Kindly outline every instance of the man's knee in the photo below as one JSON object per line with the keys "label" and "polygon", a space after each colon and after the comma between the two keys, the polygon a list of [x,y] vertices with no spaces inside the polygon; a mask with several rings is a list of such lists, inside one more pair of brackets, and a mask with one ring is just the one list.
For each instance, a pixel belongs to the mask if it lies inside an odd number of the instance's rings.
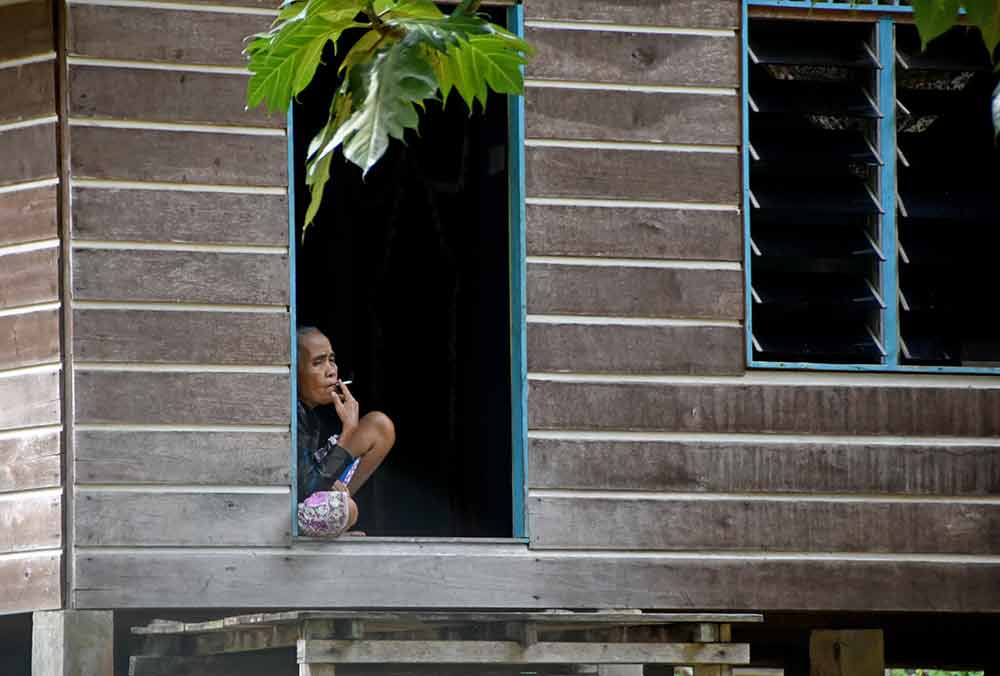
{"label": "man's knee", "polygon": [[379,411],[375,411],[366,415],[365,418],[379,434],[379,435],[386,443],[390,448],[394,443],[396,438],[394,424],[390,418],[385,414]]}

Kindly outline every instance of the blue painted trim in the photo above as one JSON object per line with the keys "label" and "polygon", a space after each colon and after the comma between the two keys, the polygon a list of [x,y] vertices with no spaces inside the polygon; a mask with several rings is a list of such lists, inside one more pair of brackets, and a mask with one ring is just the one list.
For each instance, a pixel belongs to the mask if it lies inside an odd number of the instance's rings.
{"label": "blue painted trim", "polygon": [[1000,373],[1000,369],[993,367],[924,366],[900,364],[895,365],[881,364],[831,364],[804,362],[774,362],[754,361],[749,364],[750,368],[765,370],[809,370],[851,372],[870,372],[928,374],[934,373],[947,374],[986,375],[996,376]]}
{"label": "blue painted trim", "polygon": [[912,6],[898,4],[890,5],[875,4],[874,0],[855,0],[851,2],[843,2],[804,0],[747,0],[747,4],[754,6],[762,6],[787,8],[852,11],[865,11],[901,13],[912,13]]}
{"label": "blue painted trim", "polygon": [[291,104],[287,114],[288,191],[289,241],[289,310],[290,332],[290,382],[291,418],[290,422],[291,456],[291,503],[292,537],[298,537],[297,516],[297,420],[297,355],[296,258],[295,254],[297,236],[295,198],[296,174],[295,165],[293,111]]}
{"label": "blue painted trim", "polygon": [[[509,196],[511,324],[512,451],[513,525],[514,538],[526,538],[528,534],[525,509],[527,486],[527,392],[528,387],[526,345],[526,249],[525,168],[525,120],[523,96],[508,96],[510,133],[509,140]],[[520,37],[524,36],[524,11],[520,4],[508,9],[508,28]]]}
{"label": "blue painted trim", "polygon": [[752,207],[750,197],[749,108],[748,98],[749,82],[748,9],[744,1],[741,5],[741,84],[742,166],[743,194],[742,198],[743,224],[744,297],[745,303],[744,313],[745,321],[745,357],[748,365],[753,362],[752,325],[752,297],[751,290],[752,250],[750,244],[750,212]]}
{"label": "blue painted trim", "polygon": [[881,291],[886,306],[882,313],[882,327],[883,347],[886,353],[882,363],[892,366],[899,365],[898,244],[896,220],[897,215],[896,192],[896,132],[895,77],[895,29],[893,19],[883,18],[878,21],[877,32],[877,53],[879,57],[880,67],[877,96],[881,115],[879,123],[879,150],[882,164],[879,178],[880,200],[883,211],[881,218],[880,243],[885,259],[881,266]]}

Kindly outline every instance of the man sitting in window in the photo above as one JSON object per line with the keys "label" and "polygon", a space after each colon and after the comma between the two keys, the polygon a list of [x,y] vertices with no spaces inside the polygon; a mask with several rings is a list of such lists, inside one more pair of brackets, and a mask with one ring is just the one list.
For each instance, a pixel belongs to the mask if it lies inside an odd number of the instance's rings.
{"label": "man sitting in window", "polygon": [[[298,518],[300,534],[308,536],[338,536],[356,523],[358,516],[357,505],[351,497],[367,480],[387,456],[395,441],[394,425],[388,416],[380,412],[371,412],[359,419],[359,406],[347,386],[340,379],[333,349],[327,337],[315,327],[303,327],[297,331],[298,361],[297,367],[298,387],[297,421],[298,437]],[[335,479],[357,458],[361,460],[347,486]],[[318,409],[329,404],[335,408],[337,420],[331,423],[321,415]]]}

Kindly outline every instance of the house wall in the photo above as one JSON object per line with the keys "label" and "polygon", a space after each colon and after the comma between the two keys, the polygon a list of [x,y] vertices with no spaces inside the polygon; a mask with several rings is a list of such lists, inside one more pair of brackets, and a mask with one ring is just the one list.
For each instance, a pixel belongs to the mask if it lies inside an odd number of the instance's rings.
{"label": "house wall", "polygon": [[61,454],[60,284],[59,261],[56,64],[53,15],[48,3],[35,0],[0,6],[0,613],[61,606],[62,489]]}
{"label": "house wall", "polygon": [[76,520],[74,602],[80,607],[607,607],[749,609],[994,611],[1000,608],[996,499],[1000,378],[746,372],[744,367],[740,131],[739,2],[624,0],[620,2],[529,0],[527,36],[540,51],[530,67],[526,105],[530,544],[348,541],[289,545],[287,252],[284,141],[280,121],[242,110],[240,38],[269,22],[248,3],[164,9],[71,4],[70,93],[72,121]]}

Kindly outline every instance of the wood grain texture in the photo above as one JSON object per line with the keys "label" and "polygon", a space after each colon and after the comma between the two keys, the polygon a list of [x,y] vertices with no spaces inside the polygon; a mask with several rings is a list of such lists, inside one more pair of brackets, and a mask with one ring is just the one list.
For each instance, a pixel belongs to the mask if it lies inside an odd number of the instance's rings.
{"label": "wood grain texture", "polygon": [[579,549],[709,551],[761,551],[948,554],[996,554],[1000,549],[996,534],[1000,528],[1000,505],[929,502],[883,502],[879,503],[787,500],[783,501],[730,499],[721,500],[592,498],[530,496],[527,508],[532,549]]}
{"label": "wood grain texture", "polygon": [[0,194],[0,221],[4,227],[0,229],[0,245],[16,244],[55,238],[58,236],[57,225],[57,186],[50,186]]}
{"label": "wood grain texture", "polygon": [[682,209],[618,208],[528,205],[526,215],[527,255],[544,256],[596,256],[685,260],[740,261],[742,257],[742,222],[737,211],[710,211]]}
{"label": "wood grain texture", "polygon": [[0,90],[9,94],[0,99],[0,123],[8,123],[42,117],[55,114],[55,61],[41,62],[17,67],[0,68]]}
{"label": "wood grain texture", "polygon": [[0,157],[4,158],[0,165],[0,185],[5,185],[56,177],[56,124],[50,123],[0,132]]}
{"label": "wood grain texture", "polygon": [[530,439],[528,478],[533,488],[559,488],[701,492],[774,493],[838,493],[972,496],[1000,494],[1000,448],[987,446],[942,446],[885,444],[741,442],[682,442],[594,441]]}
{"label": "wood grain texture", "polygon": [[43,0],[31,1],[0,7],[0,61],[9,60],[40,54],[54,50],[54,34],[51,4]]}
{"label": "wood grain texture", "polygon": [[61,607],[61,589],[62,585],[61,564],[61,557],[59,553],[40,553],[33,556],[22,556],[10,559],[0,559],[0,613],[7,614],[40,610],[57,609]]}
{"label": "wood grain texture", "polygon": [[289,424],[291,420],[289,375],[222,373],[97,372],[76,371],[75,387],[76,414],[78,423],[193,424],[232,424],[236,425]]}
{"label": "wood grain texture", "polygon": [[534,429],[573,429],[727,433],[781,433],[857,435],[991,437],[1000,434],[1000,389],[968,389],[921,387],[860,387],[824,385],[650,384],[564,383],[535,380],[530,383],[529,426]]}
{"label": "wood grain texture", "polygon": [[183,64],[245,66],[247,59],[241,54],[246,36],[267,30],[274,17],[258,15],[154,9],[143,7],[122,7],[75,5],[71,8],[68,41],[70,55],[116,59],[153,61]]}
{"label": "wood grain texture", "polygon": [[581,90],[557,88],[529,87],[526,93],[526,130],[528,138],[691,144],[736,145],[740,143],[739,96],[711,96],[692,94]]}
{"label": "wood grain texture", "polygon": [[526,183],[528,197],[598,198],[628,200],[645,200],[690,203],[737,204],[740,187],[740,168],[738,154],[660,151],[529,147],[526,152]]}
{"label": "wood grain texture", "polygon": [[277,137],[195,132],[75,127],[72,136],[72,162],[74,177],[92,179],[259,186],[285,186],[287,182],[287,144],[285,138]]}
{"label": "wood grain texture", "polygon": [[58,363],[60,358],[60,327],[58,310],[43,311],[0,317],[0,369],[16,368],[47,363]]}
{"label": "wood grain texture", "polygon": [[735,0],[727,0],[708,3],[701,0],[673,0],[666,2],[659,0],[619,0],[610,3],[602,0],[576,0],[570,3],[559,0],[534,0],[525,7],[528,20],[569,20],[694,28],[738,28],[740,21],[740,4]]}
{"label": "wood grain texture", "polygon": [[739,42],[734,35],[724,37],[696,35],[631,33],[614,31],[529,28],[525,30],[526,39],[536,47],[537,53],[526,69],[529,78],[646,85],[677,85],[739,87]]}
{"label": "wood grain texture", "polygon": [[289,433],[219,432],[142,432],[89,430],[75,432],[75,463],[77,480],[82,483],[114,484],[121,483],[247,485],[290,485],[291,441]]}
{"label": "wood grain texture", "polygon": [[852,560],[814,560],[674,559],[623,555],[562,557],[494,552],[470,556],[436,553],[425,547],[405,551],[376,547],[353,548],[337,542],[325,555],[296,549],[286,552],[177,553],[152,551],[145,553],[88,552],[77,555],[75,600],[81,608],[197,607],[202,608],[316,608],[316,589],[338,589],[323,599],[324,608],[372,607],[425,608],[481,607],[498,608],[670,608],[678,610],[711,610],[940,611],[995,612],[1000,609],[1000,568],[999,564]]}
{"label": "wood grain texture", "polygon": [[43,433],[26,432],[19,435],[0,439],[0,488],[1,492],[57,487],[61,485],[61,434],[57,431]]}
{"label": "wood grain texture", "polygon": [[165,242],[243,244],[288,246],[288,213],[287,198],[283,196],[195,192],[77,188],[73,190],[73,222],[74,236],[79,239],[98,239]]}
{"label": "wood grain texture", "polygon": [[75,500],[75,542],[81,546],[243,546],[286,545],[291,535],[290,496],[281,494],[114,493],[86,490],[77,492]]}
{"label": "wood grain texture", "polygon": [[264,107],[246,110],[246,92],[248,77],[243,75],[87,66],[71,66],[70,71],[70,113],[77,117],[168,122],[257,126],[284,128],[286,121],[285,114],[268,115]]}
{"label": "wood grain texture", "polygon": [[62,544],[62,523],[61,498],[59,494],[40,493],[12,494],[0,501],[0,554],[56,548]]}
{"label": "wood grain texture", "polygon": [[0,401],[5,403],[0,409],[0,429],[7,429],[58,424],[61,418],[60,376],[58,372],[30,373],[0,378]]}
{"label": "wood grain texture", "polygon": [[0,257],[0,308],[16,307],[49,302],[58,300],[58,264],[59,252],[57,248],[39,250],[10,254]]}
{"label": "wood grain texture", "polygon": [[743,277],[740,271],[663,268],[585,266],[530,263],[527,272],[528,312],[542,314],[572,314],[613,316],[740,319],[743,311]]}
{"label": "wood grain texture", "polygon": [[535,372],[632,373],[659,374],[678,373],[689,374],[739,374],[743,372],[743,331],[738,327],[634,326],[553,324],[529,324],[527,328],[528,370]]}
{"label": "wood grain texture", "polygon": [[75,298],[79,300],[113,300],[183,302],[231,304],[288,304],[288,256],[265,254],[242,254],[202,252],[121,251],[117,250],[77,250],[74,255],[73,265]]}
{"label": "wood grain texture", "polygon": [[290,360],[290,328],[288,314],[279,314],[131,311],[109,310],[75,310],[74,315],[74,358],[81,361],[236,364],[253,365],[288,365]]}

